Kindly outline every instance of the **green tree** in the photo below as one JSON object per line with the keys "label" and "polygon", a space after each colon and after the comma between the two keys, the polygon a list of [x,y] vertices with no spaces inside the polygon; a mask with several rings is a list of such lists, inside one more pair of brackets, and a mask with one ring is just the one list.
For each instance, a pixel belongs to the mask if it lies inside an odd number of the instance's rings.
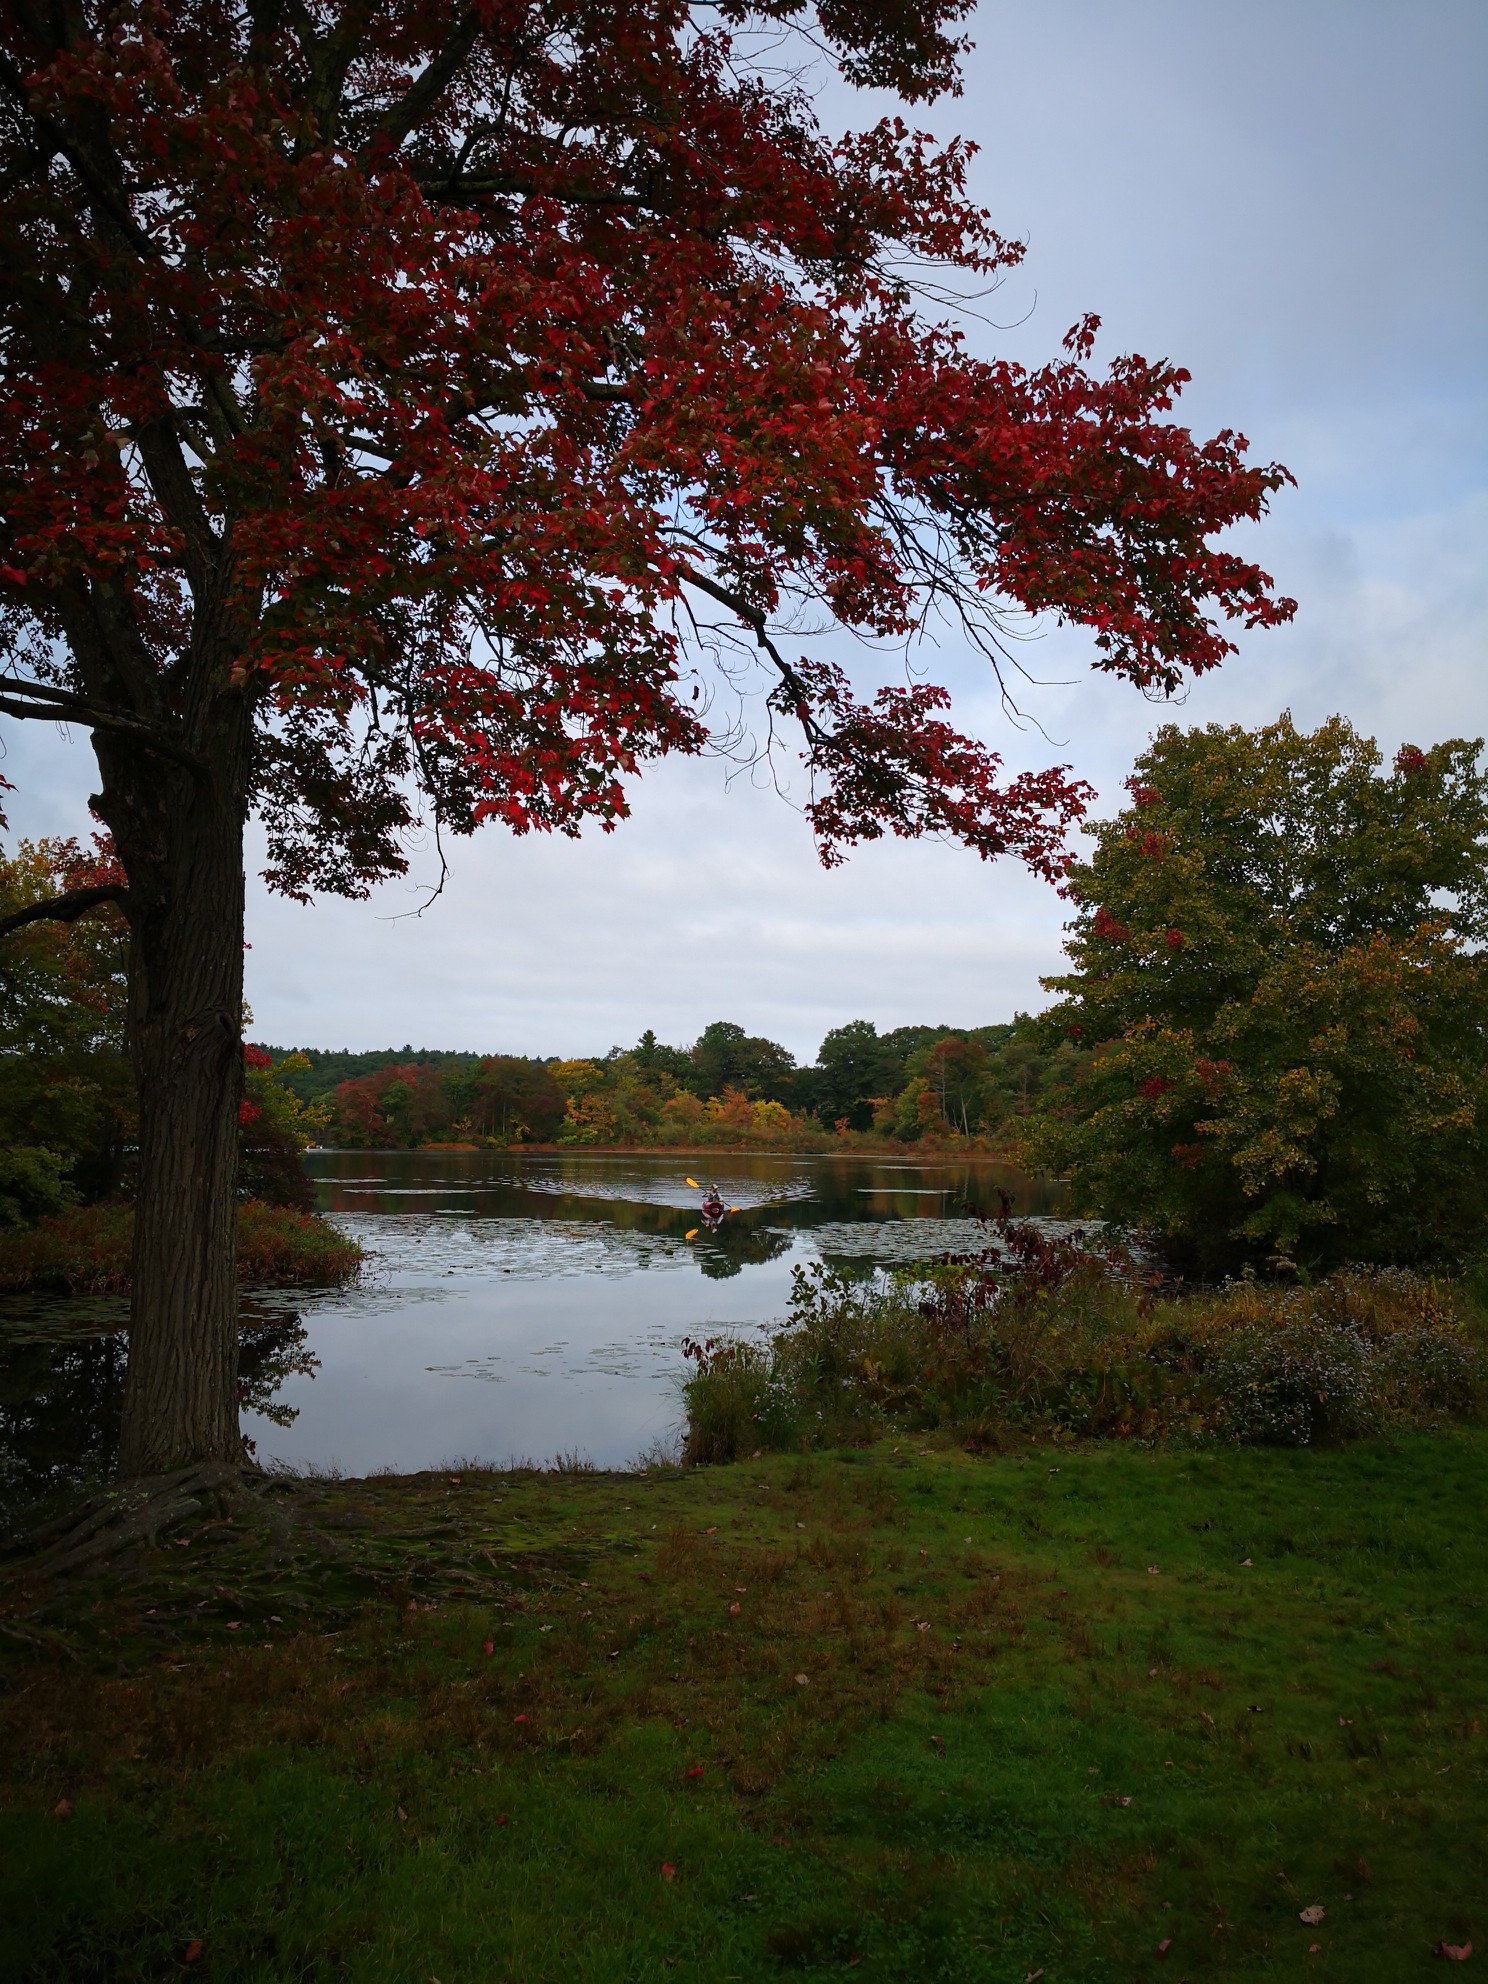
{"label": "green tree", "polygon": [[[123,1043],[127,938],[119,910],[105,903],[97,914],[64,923],[39,919],[19,927],[0,953],[0,1226],[24,1224],[82,1199],[96,1198],[117,1186],[134,1118],[132,1083]],[[0,849],[0,917],[17,914],[37,898],[66,893],[81,897],[113,881],[113,864],[105,843],[85,852],[74,839],[21,840],[9,857]]]}
{"label": "green tree", "polygon": [[333,1117],[329,1100],[306,1104],[290,1083],[309,1070],[308,1058],[293,1052],[277,1062],[264,1050],[245,1045],[244,1097],[239,1110],[240,1133],[238,1190],[241,1198],[308,1211],[314,1206],[314,1192],[302,1162],[302,1152],[324,1135]]}
{"label": "green tree", "polygon": [[985,1045],[966,1034],[947,1030],[926,1030],[928,1037],[903,1060],[901,1087],[879,1110],[874,1121],[881,1130],[906,1140],[950,1134],[972,1135],[983,1128],[988,1114],[1000,1115]]}
{"label": "green tree", "polygon": [[670,1092],[670,1087],[679,1084],[684,1087],[696,1086],[697,1070],[688,1051],[659,1042],[653,1029],[647,1027],[636,1047],[625,1057],[649,1078],[663,1081],[664,1092]]}
{"label": "green tree", "polygon": [[1027,1142],[1034,1159],[1069,1174],[1085,1208],[1162,1233],[1178,1255],[1207,1273],[1279,1254],[1316,1267],[1347,1259],[1424,1263],[1458,1259],[1483,1247],[1488,1209],[1488,970],[1480,947],[1488,922],[1488,789],[1475,740],[1401,749],[1387,773],[1376,745],[1337,716],[1308,735],[1285,717],[1263,729],[1163,727],[1128,783],[1132,802],[1117,818],[1091,827],[1096,852],[1068,878],[1076,912],[1066,944],[1073,970],[1046,983],[1064,996],[1043,1019],[1046,1039],[1069,1038],[1094,1054],[1064,1108],[1043,1118]]}
{"label": "green tree", "polygon": [[766,1038],[750,1036],[736,1023],[717,1021],[706,1027],[691,1050],[696,1091],[705,1097],[721,1096],[726,1088],[736,1088],[751,1100],[789,1101],[793,1094],[796,1069],[793,1056],[782,1046]]}
{"label": "green tree", "polygon": [[827,1032],[817,1056],[813,1099],[817,1114],[829,1127],[845,1120],[851,1129],[861,1131],[871,1127],[874,1108],[892,1090],[884,1086],[892,1058],[872,1021],[856,1020]]}

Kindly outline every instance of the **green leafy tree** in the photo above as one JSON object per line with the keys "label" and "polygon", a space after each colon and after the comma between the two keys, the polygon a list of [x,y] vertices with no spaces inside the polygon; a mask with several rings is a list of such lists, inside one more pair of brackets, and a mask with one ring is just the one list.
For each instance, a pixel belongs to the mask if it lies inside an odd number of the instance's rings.
{"label": "green leafy tree", "polygon": [[906,1057],[903,1084],[898,1093],[880,1109],[874,1121],[881,1130],[906,1140],[955,1134],[970,1136],[982,1129],[990,1107],[997,1114],[986,1049],[979,1040],[947,1031],[936,1034]]}
{"label": "green leafy tree", "polygon": [[719,1020],[706,1027],[691,1050],[696,1092],[706,1097],[720,1097],[728,1087],[736,1089],[750,1099],[787,1101],[793,1096],[796,1071],[794,1057],[782,1046],[764,1037],[748,1036],[740,1025]]}
{"label": "green leafy tree", "polygon": [[670,1077],[673,1084],[687,1086],[696,1080],[696,1068],[688,1051],[658,1042],[654,1029],[648,1028],[635,1048],[630,1050],[629,1058],[634,1065],[648,1075]]}
{"label": "green leafy tree", "polygon": [[894,1057],[870,1020],[856,1020],[827,1032],[818,1051],[813,1099],[818,1116],[830,1127],[844,1120],[850,1129],[863,1132],[872,1126],[874,1108],[891,1090],[884,1085],[898,1070],[890,1067]]}
{"label": "green leafy tree", "polygon": [[262,1049],[245,1046],[244,1098],[240,1104],[239,1197],[309,1211],[314,1206],[314,1192],[302,1162],[302,1152],[326,1133],[333,1114],[328,1100],[306,1104],[291,1085],[293,1077],[304,1075],[310,1064],[303,1054],[293,1053],[276,1062]]}
{"label": "green leafy tree", "polygon": [[936,1042],[925,1057],[924,1072],[929,1089],[936,1101],[940,1127],[968,1135],[981,1126],[988,1099],[988,1070],[986,1050],[977,1042],[949,1035]]}
{"label": "green leafy tree", "polygon": [[1073,970],[1046,983],[1063,997],[1044,1018],[1045,1035],[1094,1051],[1065,1108],[1042,1119],[1027,1143],[1034,1159],[1070,1175],[1084,1207],[1165,1235],[1176,1254],[1207,1273],[1278,1254],[1312,1267],[1349,1259],[1406,1262],[1453,1261],[1482,1248],[1488,1211],[1488,968],[1480,947],[1488,922],[1488,790],[1476,740],[1402,749],[1386,772],[1376,745],[1337,716],[1308,735],[1285,717],[1263,729],[1163,727],[1128,782],[1132,803],[1115,819],[1090,827],[1096,850],[1068,879],[1076,911],[1066,946]]}
{"label": "green leafy tree", "polygon": [[[22,925],[0,950],[0,1226],[24,1224],[116,1187],[134,1118],[133,1088],[123,1044],[127,936],[119,910],[103,902],[98,913],[64,923],[41,919]],[[86,851],[73,839],[21,840],[9,857],[0,849],[0,917],[17,914],[39,897],[66,894],[86,898],[93,888],[107,889],[116,876],[106,841]]]}

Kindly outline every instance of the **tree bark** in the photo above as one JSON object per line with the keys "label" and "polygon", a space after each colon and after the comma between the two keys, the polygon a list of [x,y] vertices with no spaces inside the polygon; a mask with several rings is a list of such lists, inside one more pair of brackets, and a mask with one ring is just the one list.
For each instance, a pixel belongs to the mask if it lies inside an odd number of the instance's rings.
{"label": "tree bark", "polygon": [[130,1344],[117,1471],[126,1480],[214,1460],[241,1464],[244,1454],[238,1422],[235,1248],[239,1107],[242,1095],[242,1011],[244,910],[243,844],[250,723],[246,697],[222,694],[211,716],[200,773],[100,732],[93,737],[104,781],[94,807],[108,823],[129,882],[127,909],[131,931],[127,1025],[139,1105],[139,1157],[133,1245]]}

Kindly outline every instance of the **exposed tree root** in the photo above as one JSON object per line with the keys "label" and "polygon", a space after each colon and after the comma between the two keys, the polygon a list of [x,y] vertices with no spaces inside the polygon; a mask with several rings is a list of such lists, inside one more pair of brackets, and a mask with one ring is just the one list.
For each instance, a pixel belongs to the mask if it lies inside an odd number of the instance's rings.
{"label": "exposed tree root", "polygon": [[[141,1545],[151,1547],[198,1515],[209,1514],[243,1527],[259,1530],[286,1550],[294,1548],[307,1525],[284,1503],[302,1487],[288,1479],[216,1461],[104,1490],[77,1509],[42,1526],[25,1541],[23,1571],[29,1577],[51,1579],[96,1571]],[[317,1530],[312,1539],[320,1554],[344,1554],[341,1544]]]}
{"label": "exposed tree root", "polygon": [[397,1611],[471,1600],[521,1606],[531,1591],[564,1586],[586,1575],[590,1554],[559,1544],[517,1547],[483,1497],[455,1503],[419,1479],[311,1480],[213,1462],[102,1491],[13,1544],[0,1577],[0,1635],[29,1647],[121,1660],[124,1652],[215,1639],[223,1630],[270,1637],[289,1631],[336,1629],[367,1604],[391,1604]]}

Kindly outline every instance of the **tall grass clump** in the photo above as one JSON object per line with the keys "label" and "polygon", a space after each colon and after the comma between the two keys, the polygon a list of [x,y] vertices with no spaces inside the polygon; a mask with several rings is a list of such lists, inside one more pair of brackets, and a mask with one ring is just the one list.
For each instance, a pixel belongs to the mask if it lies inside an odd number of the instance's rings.
{"label": "tall grass clump", "polygon": [[722,1337],[686,1346],[695,1369],[684,1385],[687,1460],[723,1462],[758,1448],[862,1443],[886,1431],[952,1433],[973,1447],[997,1448],[1017,1438],[1194,1439],[1296,1445],[1338,1442],[1399,1425],[1423,1425],[1476,1411],[1484,1386],[1484,1358],[1468,1326],[1472,1308],[1456,1286],[1402,1271],[1350,1268],[1308,1288],[1242,1283],[1186,1294],[1166,1290],[1122,1249],[1004,1219],[992,1223],[987,1250],[858,1279],[824,1264],[796,1269],[787,1324],[763,1344]]}

